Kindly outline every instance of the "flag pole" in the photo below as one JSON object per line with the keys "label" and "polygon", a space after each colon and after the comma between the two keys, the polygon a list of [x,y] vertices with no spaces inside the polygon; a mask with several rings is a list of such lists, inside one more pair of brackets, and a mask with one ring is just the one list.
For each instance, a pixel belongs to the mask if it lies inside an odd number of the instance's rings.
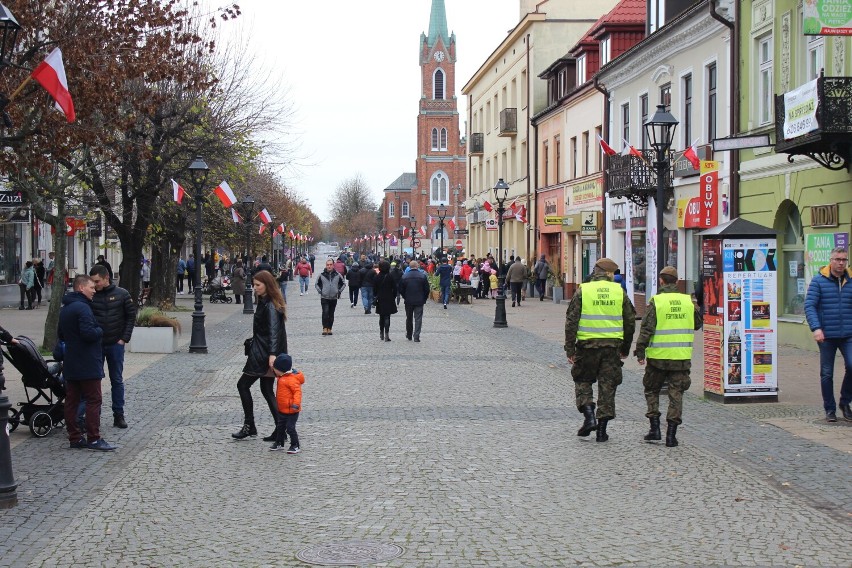
{"label": "flag pole", "polygon": [[32,75],[29,75],[16,89],[11,95],[8,100],[11,101],[15,99],[15,98],[32,79]]}

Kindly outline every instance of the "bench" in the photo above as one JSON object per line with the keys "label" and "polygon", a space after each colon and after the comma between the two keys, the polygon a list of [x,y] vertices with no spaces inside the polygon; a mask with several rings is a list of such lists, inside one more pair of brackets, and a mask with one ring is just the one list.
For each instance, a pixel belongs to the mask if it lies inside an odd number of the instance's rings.
{"label": "bench", "polygon": [[451,298],[455,298],[459,304],[464,302],[472,305],[476,289],[474,286],[468,285],[460,285],[452,287],[451,291]]}
{"label": "bench", "polygon": [[137,307],[142,308],[146,304],[149,298],[151,292],[151,288],[147,287],[142,289],[139,295],[137,302]]}

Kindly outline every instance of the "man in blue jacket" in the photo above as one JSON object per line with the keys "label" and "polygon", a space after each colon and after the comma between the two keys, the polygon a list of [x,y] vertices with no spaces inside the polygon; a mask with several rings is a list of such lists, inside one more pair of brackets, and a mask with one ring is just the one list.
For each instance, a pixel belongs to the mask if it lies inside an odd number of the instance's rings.
{"label": "man in blue jacket", "polygon": [[429,296],[429,284],[425,273],[421,269],[418,261],[412,260],[409,265],[410,270],[406,272],[400,280],[399,291],[405,303],[406,319],[406,338],[420,343],[420,336],[422,325],[423,308]]}
{"label": "man in blue jacket", "polygon": [[[79,275],[73,280],[73,291],[65,295],[59,316],[58,337],[65,345],[64,354],[55,353],[56,359],[64,359],[63,373],[66,383],[66,398],[64,407],[65,421],[71,449],[87,448],[100,451],[110,451],[116,449],[100,437],[100,418],[102,398],[101,381],[104,376],[103,367],[103,351],[101,343],[103,332],[96,320],[90,304],[95,293],[95,284],[89,276]],[[86,401],[85,429],[88,434],[88,441],[84,439],[77,420],[77,409],[82,395]]]}
{"label": "man in blue jacket", "polygon": [[441,290],[441,299],[444,309],[447,309],[447,305],[450,297],[451,286],[453,274],[453,268],[449,265],[447,257],[442,257],[440,266],[437,268],[436,273],[439,277],[439,283]]}
{"label": "man in blue jacket", "polygon": [[835,247],[830,254],[830,264],[821,268],[811,281],[805,301],[805,312],[809,326],[818,345],[820,353],[820,372],[821,388],[827,422],[837,422],[833,380],[833,372],[836,353],[839,349],[844,360],[846,372],[841,386],[839,405],[845,420],[852,421],[852,410],[849,405],[852,400],[852,281],[852,270],[848,266],[848,253],[846,247]]}

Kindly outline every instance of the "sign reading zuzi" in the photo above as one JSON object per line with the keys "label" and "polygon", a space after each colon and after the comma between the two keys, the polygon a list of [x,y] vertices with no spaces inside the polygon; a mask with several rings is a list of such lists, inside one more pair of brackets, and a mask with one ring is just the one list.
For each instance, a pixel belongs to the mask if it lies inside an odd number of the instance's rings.
{"label": "sign reading zuzi", "polygon": [[0,191],[0,207],[19,206],[24,203],[22,193],[13,191]]}

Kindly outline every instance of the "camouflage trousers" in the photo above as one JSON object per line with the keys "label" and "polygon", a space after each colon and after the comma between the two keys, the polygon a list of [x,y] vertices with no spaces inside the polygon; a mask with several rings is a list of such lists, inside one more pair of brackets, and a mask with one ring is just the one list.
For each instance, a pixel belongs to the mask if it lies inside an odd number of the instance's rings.
{"label": "camouflage trousers", "polygon": [[598,382],[598,400],[596,414],[597,419],[615,419],[615,396],[617,388],[622,382],[622,370],[623,362],[620,357],[617,348],[611,347],[590,348],[578,348],[575,353],[575,361],[571,370],[572,377],[575,382],[576,405],[580,413],[586,405],[595,405],[592,383]]}
{"label": "camouflage trousers", "polygon": [[689,370],[663,370],[646,363],[643,383],[645,396],[647,404],[647,410],[646,417],[650,418],[662,416],[659,407],[659,397],[662,386],[667,383],[669,402],[667,414],[667,420],[676,424],[682,424],[682,415],[683,393],[690,388],[691,382]]}

